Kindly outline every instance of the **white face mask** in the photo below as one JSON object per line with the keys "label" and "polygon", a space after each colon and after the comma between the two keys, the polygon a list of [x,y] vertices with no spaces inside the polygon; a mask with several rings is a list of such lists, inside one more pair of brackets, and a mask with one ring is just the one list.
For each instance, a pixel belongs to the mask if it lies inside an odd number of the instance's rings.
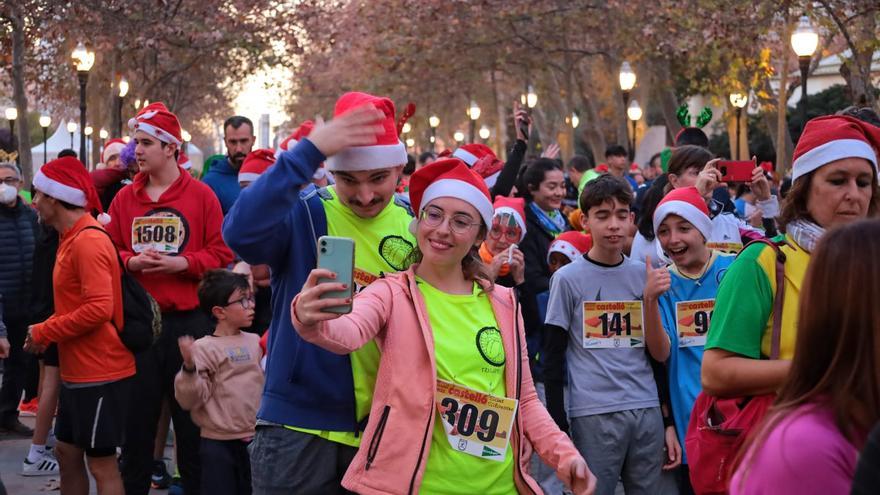
{"label": "white face mask", "polygon": [[17,193],[17,189],[4,183],[0,183],[0,203],[5,204],[10,203],[16,199]]}

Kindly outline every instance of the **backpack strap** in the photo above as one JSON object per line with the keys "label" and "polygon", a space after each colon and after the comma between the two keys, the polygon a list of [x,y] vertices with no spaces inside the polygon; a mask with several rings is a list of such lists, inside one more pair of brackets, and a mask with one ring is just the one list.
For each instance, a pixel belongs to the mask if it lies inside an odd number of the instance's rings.
{"label": "backpack strap", "polygon": [[782,317],[785,295],[784,265],[786,258],[780,247],[787,244],[785,242],[777,243],[769,239],[764,238],[755,240],[749,243],[743,249],[754,244],[763,244],[771,247],[775,251],[776,263],[775,269],[776,291],[773,303],[772,331],[771,340],[771,350],[770,359],[775,360],[779,359],[781,343],[781,335]]}
{"label": "backpack strap", "polygon": [[[110,241],[117,255],[117,258],[123,273],[127,272],[126,271],[125,266],[120,254],[115,244],[107,231],[102,228],[95,226],[88,226],[81,229],[80,233],[85,230],[96,230],[101,232],[105,234]],[[79,235],[79,233],[76,234]]]}

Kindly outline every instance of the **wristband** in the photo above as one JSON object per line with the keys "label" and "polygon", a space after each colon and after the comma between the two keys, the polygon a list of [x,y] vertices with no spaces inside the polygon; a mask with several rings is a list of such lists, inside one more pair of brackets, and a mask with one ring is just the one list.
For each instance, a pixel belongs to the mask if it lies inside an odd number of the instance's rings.
{"label": "wristband", "polygon": [[671,427],[669,426],[674,426],[674,419],[670,416],[664,416],[663,419],[662,417],[663,421],[664,428]]}

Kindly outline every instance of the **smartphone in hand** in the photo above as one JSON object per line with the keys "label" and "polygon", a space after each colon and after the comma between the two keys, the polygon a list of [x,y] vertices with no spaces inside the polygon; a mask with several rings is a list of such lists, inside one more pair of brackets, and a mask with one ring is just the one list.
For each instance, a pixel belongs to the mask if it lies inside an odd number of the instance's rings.
{"label": "smartphone in hand", "polygon": [[722,182],[750,182],[752,179],[752,173],[756,166],[756,164],[752,161],[742,161],[722,160],[717,163],[717,169],[722,173]]}
{"label": "smartphone in hand", "polygon": [[[353,277],[355,244],[353,239],[340,237],[323,236],[318,239],[318,258],[317,267],[334,272],[338,278],[334,280],[322,278],[319,283],[333,282],[346,284],[348,288],[344,290],[327,292],[322,295],[321,299],[345,298],[350,300],[353,296]],[[353,310],[350,302],[349,304],[327,308],[323,311],[341,314],[348,314]]]}

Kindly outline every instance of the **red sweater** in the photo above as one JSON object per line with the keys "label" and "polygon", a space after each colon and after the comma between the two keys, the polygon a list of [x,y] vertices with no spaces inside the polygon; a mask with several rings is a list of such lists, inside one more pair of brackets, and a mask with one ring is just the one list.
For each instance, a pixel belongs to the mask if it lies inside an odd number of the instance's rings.
{"label": "red sweater", "polygon": [[140,217],[163,217],[180,219],[180,230],[167,239],[188,262],[188,270],[174,274],[145,274],[141,272],[133,272],[134,276],[155,299],[163,312],[192,310],[198,306],[197,287],[202,275],[208,270],[226,267],[232,260],[233,255],[222,239],[221,228],[223,217],[218,199],[209,187],[195,180],[185,171],[181,169],[180,177],[155,202],[150,199],[145,190],[148,176],[142,173],[136,175],[132,184],[123,188],[113,200],[109,212],[112,220],[107,229],[116,244],[127,267],[129,259],[137,254],[133,248],[133,239],[137,239],[141,232],[135,232],[134,219]]}

